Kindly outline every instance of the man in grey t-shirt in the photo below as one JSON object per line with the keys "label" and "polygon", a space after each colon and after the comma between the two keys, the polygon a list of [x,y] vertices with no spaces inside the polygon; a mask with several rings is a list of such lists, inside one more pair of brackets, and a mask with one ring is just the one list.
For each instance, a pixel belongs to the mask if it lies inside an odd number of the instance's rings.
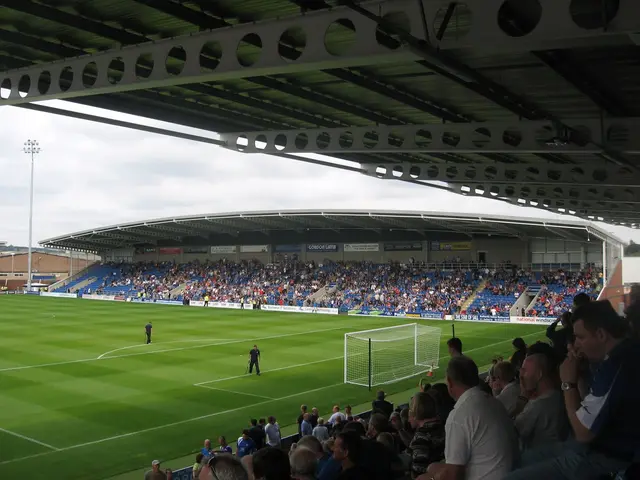
{"label": "man in grey t-shirt", "polygon": [[525,450],[566,440],[569,433],[569,426],[562,393],[557,389],[553,377],[552,367],[548,358],[542,354],[535,354],[527,357],[523,363],[520,373],[520,380],[523,394],[521,398],[526,397],[527,401],[523,409],[515,418],[515,425],[519,436],[522,449]]}

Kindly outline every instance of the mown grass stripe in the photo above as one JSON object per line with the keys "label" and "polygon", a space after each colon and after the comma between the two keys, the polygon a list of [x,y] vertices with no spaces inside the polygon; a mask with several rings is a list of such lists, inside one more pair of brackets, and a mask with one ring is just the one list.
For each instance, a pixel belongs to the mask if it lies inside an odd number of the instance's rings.
{"label": "mown grass stripe", "polygon": [[[450,334],[450,323],[417,319],[406,322],[393,318],[331,316],[250,311],[245,312],[51,299],[24,296],[1,298],[0,347],[3,351],[0,373],[0,426],[65,450],[44,452],[45,447],[1,432],[4,452],[0,464],[0,478],[23,476],[24,463],[16,459],[30,454],[49,453],[29,460],[30,472],[52,472],[67,480],[85,480],[99,471],[102,478],[146,467],[153,458],[176,459],[198,448],[204,438],[216,438],[219,434],[235,439],[251,417],[275,415],[283,427],[294,422],[300,402],[318,407],[321,412],[329,412],[334,403],[366,406],[372,399],[367,389],[342,384],[343,333],[406,323],[419,323],[442,328],[440,354],[444,363],[447,353],[446,342]],[[455,325],[457,336],[463,339],[464,349],[480,365],[488,364],[493,356],[509,352],[511,338],[545,334],[539,326],[461,323]],[[117,358],[95,359],[106,351],[142,342],[144,323],[153,320],[155,345],[152,350],[228,342],[233,344]],[[263,376],[245,376],[248,349],[256,341],[263,352]],[[384,386],[386,393],[400,402],[407,401],[416,384],[416,378]],[[192,384],[221,379],[209,385],[219,390],[196,388]],[[253,399],[239,395],[244,392],[282,400]],[[277,338],[244,342],[248,336]],[[288,367],[309,362],[318,363],[293,369]],[[206,337],[230,340],[202,342]],[[54,364],[45,368],[25,368],[42,364]],[[120,353],[139,353],[134,347]],[[180,340],[199,340],[181,345]]]}

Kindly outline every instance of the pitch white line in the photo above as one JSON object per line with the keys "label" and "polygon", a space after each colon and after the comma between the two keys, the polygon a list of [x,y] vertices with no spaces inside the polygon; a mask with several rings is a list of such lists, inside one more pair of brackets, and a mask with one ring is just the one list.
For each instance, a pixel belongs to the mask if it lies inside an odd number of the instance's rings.
{"label": "pitch white line", "polygon": [[[264,373],[273,372],[296,368],[325,362],[332,361],[338,359],[342,359],[344,356],[339,356],[337,357],[333,357],[328,359],[324,359],[316,361],[282,367],[261,371]],[[212,383],[214,383],[241,378],[246,376],[250,374],[244,374],[242,375],[228,377],[201,382],[194,384],[194,386],[200,386]]]}
{"label": "pitch white line", "polygon": [[[267,404],[276,401],[280,401],[295,397],[338,386],[343,384],[342,382],[317,388],[303,392],[300,392],[285,396],[262,401],[252,404],[191,418],[149,428],[137,431],[100,439],[84,443],[56,449],[56,451],[67,451],[88,446],[99,444],[157,430],[165,428],[198,421],[209,418],[239,411]],[[44,456],[55,452],[44,452],[23,457],[0,462],[0,465],[3,465],[38,457]]]}
{"label": "pitch white line", "polygon": [[46,443],[42,442],[30,437],[22,435],[12,431],[2,428],[0,428],[0,431],[5,433],[28,441],[45,447],[50,449],[54,451],[60,451],[60,449]]}
{"label": "pitch white line", "polygon": [[148,352],[142,352],[105,357],[101,359],[120,358],[143,355],[176,351],[190,350],[192,349],[205,348],[211,346],[215,346],[258,341],[296,336],[338,330],[347,330],[352,327],[333,327],[335,328],[314,330],[309,331],[275,335],[264,337],[252,337],[222,342],[218,342],[201,345],[197,345],[188,347],[182,347],[159,350]]}
{"label": "pitch white line", "polygon": [[[263,370],[263,373],[279,371],[300,367],[321,363],[322,363],[344,358],[342,354],[341,356],[305,363],[292,365],[284,367],[280,367],[275,369]],[[248,374],[233,376],[196,383],[194,386],[199,386],[230,380],[241,378]],[[503,344],[512,340],[508,339],[479,347],[469,350],[465,350],[465,354],[467,353],[485,349]],[[534,333],[523,335],[522,338],[526,338],[535,335],[537,335],[541,332],[534,332]],[[446,356],[439,359],[441,361],[450,357]],[[497,338],[496,336],[491,338]]]}
{"label": "pitch white line", "polygon": [[216,391],[226,392],[235,394],[242,395],[250,396],[259,398],[271,400],[275,400],[273,399],[275,398],[266,396],[243,392],[226,389],[217,388],[208,386],[209,385],[195,385],[201,388],[203,388],[211,390]]}
{"label": "pitch white line", "polygon": [[[344,358],[342,354],[341,356],[310,362],[286,366],[262,371],[264,373],[280,371],[322,363]],[[234,376],[196,383],[193,385],[198,387],[214,383],[242,378],[250,374],[243,374]],[[510,341],[510,339],[504,340],[465,351],[465,354],[476,351],[482,350],[503,344]],[[523,335],[522,338],[526,338],[541,333],[539,332],[534,332],[534,333]],[[439,360],[441,361],[451,358],[448,355]]]}
{"label": "pitch white line", "polygon": [[66,361],[55,362],[43,364],[31,365],[19,366],[15,367],[11,367],[0,369],[0,372],[15,371],[36,368],[48,367],[52,366],[63,365],[96,361],[96,358],[90,358],[86,359],[82,359]]}
{"label": "pitch white line", "polygon": [[[152,343],[152,345],[165,344],[187,343],[206,342],[213,340],[218,341],[226,341],[234,339],[220,338],[209,338],[205,339],[201,339],[193,340],[195,339],[185,340],[170,341],[164,342]],[[95,359],[101,359],[107,356],[108,354],[119,351],[129,349],[141,347],[144,347],[148,344],[144,343],[143,344],[139,344],[122,347],[114,349],[100,355]]]}
{"label": "pitch white line", "polygon": [[347,330],[353,327],[348,326],[344,326],[327,329],[314,330],[287,334],[283,334],[265,337],[254,337],[223,342],[177,348],[158,350],[128,354],[110,356],[99,358],[98,357],[56,362],[41,364],[10,367],[0,369],[0,372],[15,371],[28,369],[79,363],[102,361],[133,356],[145,355],[201,348],[205,348],[211,346],[223,345],[247,342],[254,342],[271,339],[288,337],[329,331],[342,330]]}
{"label": "pitch white line", "polygon": [[[234,412],[267,404],[272,402],[284,400],[302,395],[304,395],[345,384],[342,382],[331,385],[325,386],[310,390],[289,395],[283,397],[266,400],[257,403],[223,411],[216,412],[196,417],[178,421],[162,425],[151,427],[141,430],[113,436],[57,449],[53,451],[40,453],[4,461],[0,462],[0,465],[3,465],[38,457],[48,455],[57,451],[66,451],[129,437],[144,433],[184,424]],[[512,340],[508,339],[503,341],[468,350],[465,352],[468,353],[481,350],[503,344]],[[535,332],[521,336],[524,338],[540,334],[540,332]],[[450,357],[446,356],[439,360],[443,360]],[[107,357],[111,359],[117,357]]]}

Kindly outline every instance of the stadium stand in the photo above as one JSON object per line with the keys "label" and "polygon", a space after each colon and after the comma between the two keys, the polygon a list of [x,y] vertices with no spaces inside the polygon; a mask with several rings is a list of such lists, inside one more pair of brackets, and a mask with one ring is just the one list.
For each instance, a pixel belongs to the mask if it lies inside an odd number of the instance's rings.
{"label": "stadium stand", "polygon": [[602,284],[601,271],[591,267],[575,272],[568,272],[562,269],[545,272],[536,272],[529,270],[500,270],[491,272],[485,271],[489,278],[482,290],[477,294],[465,313],[508,317],[511,308],[520,296],[526,292],[535,299],[534,305],[526,311],[527,315],[545,317],[558,316],[563,312],[570,309],[574,296],[583,292],[595,298],[596,294],[600,289]]}
{"label": "stadium stand", "polygon": [[420,313],[424,312],[455,313],[459,311],[462,303],[472,294],[478,283],[478,273],[474,270],[431,271],[419,265],[410,266],[395,264],[376,265],[364,264],[357,268],[352,268],[347,277],[346,272],[338,270],[342,277],[332,285],[336,287],[332,297],[323,300],[322,306],[333,306],[343,304],[350,308],[360,308],[365,311],[378,310],[389,313]]}
{"label": "stadium stand", "polygon": [[575,273],[558,270],[554,272],[543,273],[539,273],[536,278],[542,289],[535,304],[529,313],[533,316],[558,316],[563,312],[569,310],[575,296],[580,293],[586,293],[592,296],[598,291],[601,284],[601,272],[595,269],[589,268]]}
{"label": "stadium stand", "polygon": [[455,314],[463,313],[506,317],[519,296],[526,292],[536,300],[527,313],[533,316],[557,316],[571,305],[574,296],[582,291],[594,297],[601,285],[601,272],[593,267],[576,272],[555,271],[545,272],[507,268],[492,270],[474,265],[450,264],[434,267],[420,264],[353,262],[318,264],[298,262],[295,258],[281,263],[264,265],[256,261],[175,264],[171,262],[124,264],[105,264],[93,266],[64,288],[84,294],[117,295],[144,300],[202,300],[207,296],[211,301],[228,302],[253,301],[273,305],[329,307],[391,315],[409,313]]}
{"label": "stadium stand", "polygon": [[520,295],[526,290],[532,279],[531,272],[507,270],[503,269],[496,271],[491,271],[486,270],[483,272],[487,277],[487,281],[484,286],[476,295],[472,303],[467,309],[466,313],[498,316],[505,317],[509,315],[509,311]]}

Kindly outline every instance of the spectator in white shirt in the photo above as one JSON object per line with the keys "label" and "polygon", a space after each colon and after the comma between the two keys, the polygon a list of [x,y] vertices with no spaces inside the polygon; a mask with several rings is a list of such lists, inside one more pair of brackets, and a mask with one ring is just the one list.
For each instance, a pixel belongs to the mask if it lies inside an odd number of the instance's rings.
{"label": "spectator in white shirt", "polygon": [[268,422],[265,428],[266,440],[267,445],[271,447],[280,447],[281,441],[281,435],[280,428],[274,416],[268,417]]}
{"label": "spectator in white shirt", "polygon": [[520,386],[516,378],[516,372],[514,366],[510,362],[504,361],[497,363],[493,369],[493,377],[491,380],[491,385],[494,395],[504,406],[509,416],[514,416],[517,407],[518,397],[520,394]]}
{"label": "spectator in white shirt", "polygon": [[500,480],[509,473],[517,458],[518,453],[516,433],[512,422],[501,403],[491,396],[483,392],[479,387],[480,382],[478,369],[475,363],[469,357],[462,356],[450,359],[446,373],[449,392],[456,401],[455,407],[447,419],[445,430],[445,463],[434,463],[429,466],[428,473],[421,475],[418,480],[429,480],[462,479],[469,480]]}
{"label": "spectator in white shirt", "polygon": [[340,408],[339,405],[334,405],[333,409],[333,413],[330,418],[328,423],[334,425],[332,424],[336,423],[336,417],[340,417],[343,422],[347,419],[344,413],[340,412]]}

